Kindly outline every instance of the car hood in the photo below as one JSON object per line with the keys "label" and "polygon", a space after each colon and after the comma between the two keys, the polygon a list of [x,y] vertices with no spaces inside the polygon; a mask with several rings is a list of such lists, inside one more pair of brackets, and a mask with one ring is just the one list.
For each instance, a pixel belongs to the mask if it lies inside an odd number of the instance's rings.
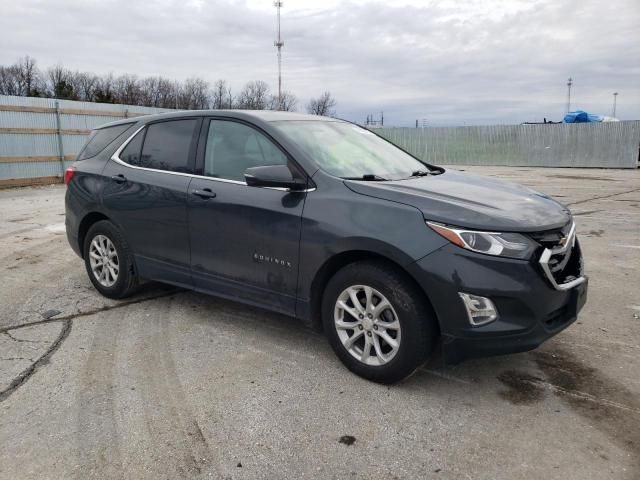
{"label": "car hood", "polygon": [[441,174],[394,181],[367,182],[345,180],[347,187],[357,193],[413,206],[421,210],[426,220],[473,229],[512,232],[531,232],[560,228],[570,221],[571,215],[568,209],[549,197],[521,185],[492,178],[447,170]]}

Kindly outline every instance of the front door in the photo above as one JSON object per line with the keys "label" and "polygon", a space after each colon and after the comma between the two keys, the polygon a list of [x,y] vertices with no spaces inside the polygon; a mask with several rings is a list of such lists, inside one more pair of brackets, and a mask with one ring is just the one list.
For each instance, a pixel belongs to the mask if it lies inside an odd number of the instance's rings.
{"label": "front door", "polygon": [[244,173],[247,168],[255,166],[289,164],[289,158],[272,140],[250,125],[238,121],[210,119],[203,129],[199,156],[205,178],[194,178],[189,186],[188,207],[192,273],[195,286],[222,296],[272,308],[285,313],[294,314],[298,267],[301,218],[306,193],[297,193],[271,188],[249,187],[244,180]]}
{"label": "front door", "polygon": [[110,159],[102,174],[108,178],[102,197],[104,208],[109,216],[122,230],[133,251],[140,277],[187,285],[191,285],[189,241],[187,218],[187,192],[192,173],[200,119],[189,118],[151,123],[137,133],[117,155],[117,160]]}

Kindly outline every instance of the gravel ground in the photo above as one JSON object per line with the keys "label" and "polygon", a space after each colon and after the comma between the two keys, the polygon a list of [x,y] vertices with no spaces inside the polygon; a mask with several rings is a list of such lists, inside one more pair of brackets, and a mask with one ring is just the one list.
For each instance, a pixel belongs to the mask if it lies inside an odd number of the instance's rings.
{"label": "gravel ground", "polygon": [[400,385],[388,387],[370,383],[352,375],[337,361],[324,338],[289,318],[196,293],[150,283],[128,301],[112,301],[99,296],[90,285],[81,260],[72,253],[64,234],[64,186],[0,190],[0,479],[84,478],[170,478],[297,479],[301,478],[566,479],[639,479],[640,471],[640,171],[464,167],[472,171],[514,180],[550,194],[571,207],[576,219],[590,277],[589,300],[578,322],[534,352],[472,361],[446,367],[436,358]]}

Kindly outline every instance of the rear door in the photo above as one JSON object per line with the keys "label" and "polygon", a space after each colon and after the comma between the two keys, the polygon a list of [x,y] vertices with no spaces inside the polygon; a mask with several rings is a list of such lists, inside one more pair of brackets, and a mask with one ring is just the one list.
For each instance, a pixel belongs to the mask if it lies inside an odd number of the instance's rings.
{"label": "rear door", "polygon": [[198,173],[204,175],[193,179],[189,187],[188,202],[193,281],[196,287],[224,296],[271,308],[289,314],[294,313],[298,265],[301,219],[306,193],[285,191],[281,189],[250,187],[244,182],[244,172],[248,167],[284,164],[296,168],[285,152],[261,131],[246,123],[221,119],[205,119],[198,151]]}
{"label": "rear door", "polygon": [[122,147],[116,152],[102,173],[107,179],[107,185],[103,192],[103,204],[108,214],[122,229],[135,255],[137,268],[142,277],[187,285],[191,285],[189,241],[187,221],[187,190],[193,171],[195,151],[201,119],[192,117],[166,120],[150,123],[141,129]]}

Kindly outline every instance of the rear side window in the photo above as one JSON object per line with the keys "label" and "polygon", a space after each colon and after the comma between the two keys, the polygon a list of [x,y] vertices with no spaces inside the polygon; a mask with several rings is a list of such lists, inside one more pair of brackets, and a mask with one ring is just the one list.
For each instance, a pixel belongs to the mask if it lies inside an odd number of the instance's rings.
{"label": "rear side window", "polygon": [[162,170],[180,172],[189,172],[189,154],[197,121],[196,119],[188,119],[163,122],[152,124],[147,127],[144,142],[137,166]]}
{"label": "rear side window", "polygon": [[132,123],[127,123],[110,127],[93,130],[90,135],[84,147],[78,156],[77,160],[82,160],[93,157],[101,152],[119,136],[123,133],[131,128],[134,124]]}

